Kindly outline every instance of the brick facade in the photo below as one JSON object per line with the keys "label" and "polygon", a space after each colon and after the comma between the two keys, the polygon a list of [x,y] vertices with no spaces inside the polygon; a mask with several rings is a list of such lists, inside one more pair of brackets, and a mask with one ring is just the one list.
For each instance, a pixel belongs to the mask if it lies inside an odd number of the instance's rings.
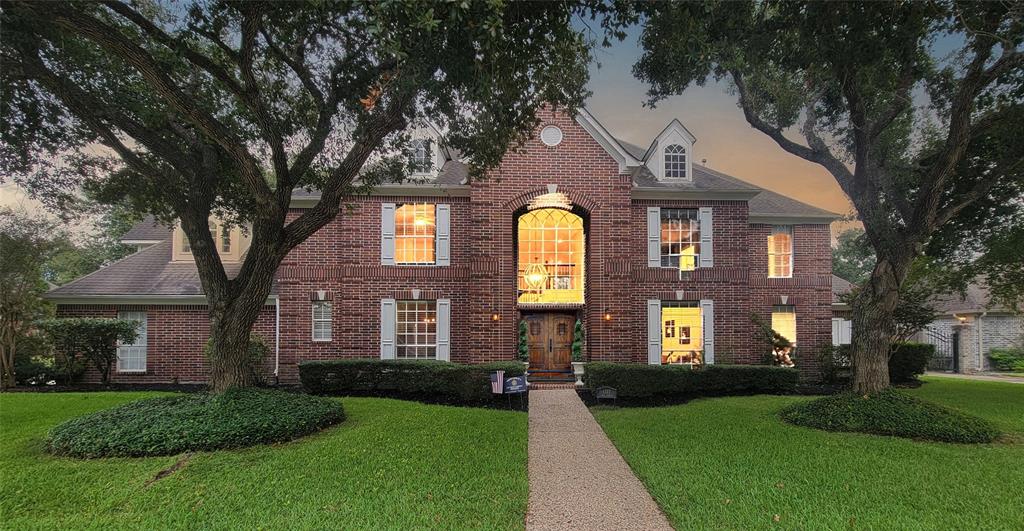
{"label": "brick facade", "polygon": [[[633,178],[621,172],[619,164],[574,118],[547,112],[542,126],[555,124],[564,132],[561,144],[549,148],[535,137],[508,155],[485,179],[470,184],[468,194],[407,197],[374,195],[352,199],[351,208],[291,252],[278,271],[277,294],[280,306],[280,381],[295,383],[300,360],[380,356],[380,299],[409,299],[417,289],[421,299],[451,299],[451,361],[470,363],[514,359],[521,311],[517,304],[515,226],[529,199],[547,192],[550,184],[568,196],[584,220],[586,233],[585,306],[575,311],[588,330],[587,359],[646,363],[647,299],[713,299],[716,363],[760,363],[765,355],[754,346],[751,312],[770,318],[771,306],[785,300],[796,307],[799,345],[798,365],[807,377],[817,377],[817,352],[831,341],[830,238],[827,224],[794,225],[794,277],[789,279],[767,279],[767,225],[751,224],[745,199],[633,199]],[[442,202],[451,206],[451,266],[381,266],[381,203]],[[116,375],[117,381],[156,382],[205,380],[206,367],[201,353],[208,328],[202,306],[149,306],[149,369],[145,375]],[[714,266],[686,273],[647,266],[646,207],[713,207]],[[332,342],[313,342],[311,295],[322,289],[333,304]],[[113,315],[118,309],[112,306],[61,306],[61,315]],[[268,306],[256,327],[273,338],[274,307]]]}

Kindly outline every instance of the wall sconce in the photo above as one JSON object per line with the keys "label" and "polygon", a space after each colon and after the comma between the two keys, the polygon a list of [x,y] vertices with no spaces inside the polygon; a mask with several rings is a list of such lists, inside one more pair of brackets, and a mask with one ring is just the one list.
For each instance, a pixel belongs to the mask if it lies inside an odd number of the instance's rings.
{"label": "wall sconce", "polygon": [[602,318],[605,321],[609,321],[612,319],[612,315],[608,312],[607,308],[603,313]]}
{"label": "wall sconce", "polygon": [[967,320],[967,318],[968,317],[964,316],[955,315],[956,319],[958,320],[960,324],[964,324]]}
{"label": "wall sconce", "polygon": [[491,316],[491,320],[495,322],[500,321],[501,317],[500,314],[496,313],[493,313]]}

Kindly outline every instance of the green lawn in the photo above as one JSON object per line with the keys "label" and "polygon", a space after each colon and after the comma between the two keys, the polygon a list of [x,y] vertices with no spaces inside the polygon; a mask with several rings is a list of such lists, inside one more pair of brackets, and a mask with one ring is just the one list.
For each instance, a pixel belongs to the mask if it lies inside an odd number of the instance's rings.
{"label": "green lawn", "polygon": [[175,464],[178,458],[107,459],[85,461],[51,457],[41,451],[45,431],[66,418],[157,394],[151,393],[95,393],[49,394],[19,393],[0,396],[0,527],[12,529],[51,528],[190,528],[194,529],[261,528],[453,528],[522,529],[527,501],[527,418],[524,413],[438,406],[384,399],[352,398],[342,400],[349,418],[342,425],[288,444],[194,455],[180,470],[147,486],[158,472]]}
{"label": "green lawn", "polygon": [[735,529],[783,528],[788,529],[1021,529],[1021,497],[1024,480],[1024,385],[929,378],[924,386],[909,393],[986,417],[1010,433],[1016,442],[974,446],[919,442],[889,437],[825,432],[783,424],[775,414],[784,406],[808,397],[760,396],[707,399],[665,408],[597,409],[593,413],[617,447],[678,529],[718,528]]}

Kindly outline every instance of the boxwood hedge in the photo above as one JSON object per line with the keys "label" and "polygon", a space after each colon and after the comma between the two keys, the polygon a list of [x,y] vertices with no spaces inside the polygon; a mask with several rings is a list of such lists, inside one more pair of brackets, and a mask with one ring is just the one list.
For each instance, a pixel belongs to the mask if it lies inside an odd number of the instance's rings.
{"label": "boxwood hedge", "polygon": [[627,399],[665,399],[766,393],[771,394],[794,393],[799,376],[795,369],[765,366],[739,365],[710,365],[695,371],[688,366],[670,365],[623,364],[603,362],[592,362],[585,365],[584,383],[587,388],[594,389],[606,386],[615,388],[619,397]]}
{"label": "boxwood hedge", "polygon": [[205,451],[287,441],[315,432],[344,420],[344,410],[337,400],[275,390],[249,388],[230,390],[220,395],[198,394],[155,398],[137,401],[69,420],[49,431],[46,443],[47,450],[54,454],[86,458],[101,457],[130,457],[171,455],[189,451]]}
{"label": "boxwood hedge", "polygon": [[930,344],[907,342],[893,345],[888,364],[891,383],[904,383],[916,381],[918,375],[924,374],[928,363],[935,351],[935,346]]}
{"label": "boxwood hedge", "polygon": [[307,361],[299,364],[300,380],[307,391],[314,394],[333,395],[378,396],[416,400],[457,405],[485,405],[493,402],[489,375],[495,370],[504,370],[507,377],[524,375],[524,365],[520,362],[500,362],[476,365],[470,365],[427,360],[343,359],[345,360]]}
{"label": "boxwood hedge", "polygon": [[838,394],[792,405],[782,410],[780,415],[783,420],[796,425],[831,431],[865,433],[960,443],[989,443],[1000,435],[999,429],[986,420],[912,397],[893,389],[872,395],[862,396],[849,393]]}

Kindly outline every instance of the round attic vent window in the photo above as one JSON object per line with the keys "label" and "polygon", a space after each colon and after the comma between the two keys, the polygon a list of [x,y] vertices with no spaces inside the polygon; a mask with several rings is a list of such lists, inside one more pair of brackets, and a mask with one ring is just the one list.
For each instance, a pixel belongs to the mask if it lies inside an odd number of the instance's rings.
{"label": "round attic vent window", "polygon": [[545,126],[540,133],[540,138],[545,145],[550,146],[556,146],[561,143],[563,136],[561,129],[556,126]]}

